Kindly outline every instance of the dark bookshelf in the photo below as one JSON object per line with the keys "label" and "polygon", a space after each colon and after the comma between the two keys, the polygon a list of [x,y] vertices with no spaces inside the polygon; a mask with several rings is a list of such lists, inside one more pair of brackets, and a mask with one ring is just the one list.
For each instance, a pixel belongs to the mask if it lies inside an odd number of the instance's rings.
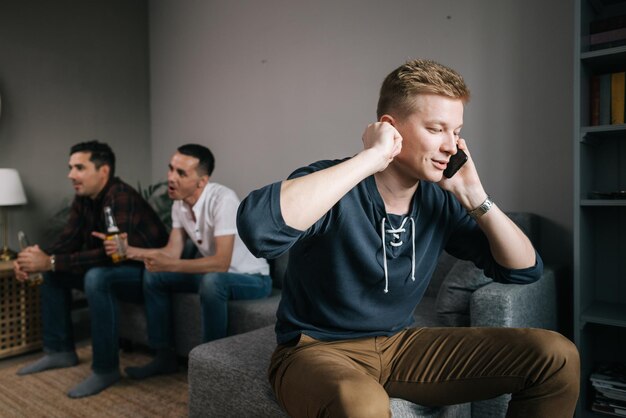
{"label": "dark bookshelf", "polygon": [[620,20],[619,16],[626,15],[626,0],[576,0],[575,4],[574,103],[574,322],[574,340],[580,352],[581,364],[581,390],[576,416],[584,418],[597,418],[611,416],[592,409],[597,392],[590,380],[591,376],[604,361],[626,363],[626,199],[621,198],[621,192],[626,191],[626,124],[606,124],[591,126],[594,97],[591,90],[592,78],[606,74],[626,71],[626,45],[600,49],[590,44],[591,26],[598,27],[598,22]]}

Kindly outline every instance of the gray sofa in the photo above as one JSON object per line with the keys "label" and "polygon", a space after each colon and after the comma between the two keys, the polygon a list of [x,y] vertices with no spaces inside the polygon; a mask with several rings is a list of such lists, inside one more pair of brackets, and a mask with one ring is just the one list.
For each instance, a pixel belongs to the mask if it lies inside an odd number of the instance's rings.
{"label": "gray sofa", "polygon": [[[272,294],[268,298],[252,300],[228,301],[228,316],[229,320],[227,334],[232,335],[243,333],[275,323],[275,314],[280,298],[280,290],[286,265],[286,256],[269,264],[270,272],[273,282]],[[192,349],[202,343],[201,335],[200,300],[198,294],[178,293],[172,295],[175,348],[178,356],[187,358]],[[124,346],[133,345],[148,346],[147,323],[143,304],[119,301],[119,337]],[[197,256],[197,250],[192,241],[188,241],[183,252],[183,258],[193,258]]]}
{"label": "gray sofa", "polygon": [[[265,301],[230,302],[229,311],[233,336],[196,346],[189,354],[188,372],[189,390],[189,412],[191,417],[281,417],[286,416],[273,398],[266,374],[270,356],[275,346],[275,338],[273,330],[274,314],[279,294]],[[492,282],[470,263],[443,254],[428,290],[415,312],[417,326],[474,326],[533,327],[556,329],[557,305],[556,279],[553,268],[546,267],[542,279],[530,285],[505,285]],[[438,408],[428,408],[398,399],[392,399],[391,405],[393,417],[471,417],[475,418],[504,417],[509,397],[504,395],[496,399]],[[197,341],[199,306],[177,297],[176,321],[183,352]],[[535,243],[539,242],[539,219],[533,215],[521,213],[509,213],[511,217]],[[274,263],[273,276],[278,288],[284,269],[285,257]],[[181,335],[195,332],[195,336]]]}
{"label": "gray sofa", "polygon": [[[173,313],[175,348],[178,356],[187,358],[191,350],[202,343],[201,337],[200,306],[199,296],[192,294],[173,294]],[[246,301],[230,301],[228,305],[228,335],[233,335],[248,332],[274,323],[276,310],[280,297],[280,289],[274,286],[271,296],[265,299]],[[123,346],[133,345],[148,346],[147,327],[146,319],[143,305],[126,302],[119,302],[120,320],[119,335]]]}

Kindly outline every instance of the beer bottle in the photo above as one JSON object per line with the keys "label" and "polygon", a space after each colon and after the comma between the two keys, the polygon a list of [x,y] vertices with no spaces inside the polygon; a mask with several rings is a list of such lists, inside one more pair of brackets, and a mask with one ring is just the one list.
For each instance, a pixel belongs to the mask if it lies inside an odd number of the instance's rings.
{"label": "beer bottle", "polygon": [[[29,286],[36,286],[42,284],[44,280],[42,273],[38,272],[39,273],[30,273],[28,276],[27,282]],[[21,229],[18,233],[18,239],[21,251],[30,246],[26,235]]]}
{"label": "beer bottle", "polygon": [[111,254],[112,261],[115,263],[118,263],[126,259],[126,254],[125,247],[120,236],[120,232],[117,226],[110,206],[105,206],[104,209],[105,222],[107,231],[106,240],[114,240],[116,244],[117,250],[115,253]]}

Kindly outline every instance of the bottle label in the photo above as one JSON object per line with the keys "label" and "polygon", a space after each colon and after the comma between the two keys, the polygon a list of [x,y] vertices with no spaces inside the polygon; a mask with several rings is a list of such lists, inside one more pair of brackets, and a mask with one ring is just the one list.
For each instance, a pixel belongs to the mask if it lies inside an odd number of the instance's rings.
{"label": "bottle label", "polygon": [[107,231],[107,240],[114,240],[116,244],[117,251],[111,255],[112,260],[114,263],[118,263],[126,259],[126,255],[125,248],[124,244],[121,239],[119,233],[120,232],[114,219],[111,207],[107,206],[104,209],[105,220]]}
{"label": "bottle label", "polygon": [[118,263],[126,259],[126,249],[122,239],[121,239],[120,235],[116,233],[117,234],[110,234],[106,236],[106,240],[111,240],[115,241],[117,250],[116,252],[110,255],[114,263]]}

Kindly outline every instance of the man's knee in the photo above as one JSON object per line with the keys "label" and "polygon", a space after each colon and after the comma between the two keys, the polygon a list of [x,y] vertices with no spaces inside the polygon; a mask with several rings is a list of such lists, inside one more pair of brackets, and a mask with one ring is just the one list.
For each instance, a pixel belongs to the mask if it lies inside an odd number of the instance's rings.
{"label": "man's knee", "polygon": [[562,363],[561,377],[564,381],[563,383],[572,386],[572,390],[578,391],[579,387],[580,373],[580,360],[579,353],[575,344],[565,337],[557,333],[552,333],[555,335],[553,343],[554,345],[554,350],[560,354],[559,358]]}
{"label": "man's knee", "polygon": [[147,270],[144,270],[143,275],[143,280],[144,286],[153,285],[156,279],[156,274]]}
{"label": "man's knee", "polygon": [[85,293],[88,297],[97,293],[109,291],[111,287],[110,280],[107,280],[106,268],[96,267],[90,269],[85,273],[84,278],[84,285]]}
{"label": "man's knee", "polygon": [[164,282],[161,277],[163,275],[159,272],[151,272],[147,270],[144,270],[143,275],[143,286],[144,290],[148,290],[159,289],[165,287]]}
{"label": "man's knee", "polygon": [[227,283],[223,274],[217,273],[208,273],[202,277],[202,280],[199,288],[199,292],[202,299],[208,299],[221,298],[223,299],[228,297],[227,287]]}
{"label": "man's knee", "polygon": [[563,387],[571,387],[571,389],[577,391],[580,377],[580,363],[579,354],[576,346],[568,339],[562,335],[556,332],[544,330],[537,330],[535,333],[534,343],[540,354],[543,358],[545,364],[552,368],[554,377],[562,382]]}
{"label": "man's knee", "polygon": [[534,342],[540,351],[551,358],[559,361],[565,363],[578,365],[579,361],[579,355],[576,346],[568,339],[562,335],[556,332],[542,329],[536,329],[534,333]]}

